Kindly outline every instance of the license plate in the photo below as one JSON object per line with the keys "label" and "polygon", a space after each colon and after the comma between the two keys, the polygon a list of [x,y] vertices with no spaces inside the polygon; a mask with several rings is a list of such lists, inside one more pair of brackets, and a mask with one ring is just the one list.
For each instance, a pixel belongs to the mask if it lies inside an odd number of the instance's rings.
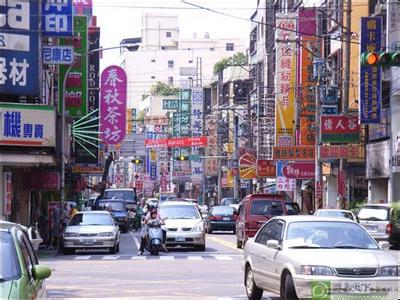
{"label": "license plate", "polygon": [[84,239],[83,244],[88,245],[90,245],[94,243],[94,241],[90,240],[85,240]]}
{"label": "license plate", "polygon": [[223,217],[224,222],[225,221],[229,221],[230,219],[230,217]]}
{"label": "license plate", "polygon": [[366,229],[367,231],[372,232],[377,232],[377,227],[373,226],[367,226]]}
{"label": "license plate", "polygon": [[185,238],[183,237],[176,237],[175,240],[177,242],[184,242],[185,240]]}

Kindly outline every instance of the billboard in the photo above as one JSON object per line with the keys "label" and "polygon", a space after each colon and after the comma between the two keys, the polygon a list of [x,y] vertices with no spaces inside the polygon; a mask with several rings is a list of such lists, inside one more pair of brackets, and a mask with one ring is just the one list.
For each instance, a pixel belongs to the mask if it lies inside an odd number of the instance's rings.
{"label": "billboard", "polygon": [[[359,106],[360,124],[379,124],[381,121],[381,107],[382,103],[381,94],[381,66],[376,66],[372,67],[366,66],[362,66],[360,63],[360,97]],[[360,53],[372,52],[376,51],[377,52],[381,51],[382,43],[382,17],[361,17],[361,32],[360,37],[361,41],[360,46]]]}
{"label": "billboard", "polygon": [[43,46],[42,49],[42,60],[43,64],[54,64],[69,65],[73,63],[74,57],[74,50],[72,46],[60,46],[56,45],[58,46]]}
{"label": "billboard", "polygon": [[55,147],[56,139],[56,130],[55,132],[56,118],[54,107],[50,106],[19,104],[14,104],[0,103],[0,145],[32,147]]}
{"label": "billboard", "polygon": [[[289,14],[277,14],[276,18],[277,27],[275,31],[276,39],[276,66],[277,72],[275,76],[275,86],[276,108],[275,116],[276,126],[276,144],[280,146],[290,146],[294,145],[295,129],[295,102],[296,68],[296,30],[297,26],[296,21],[297,16],[294,12]],[[288,43],[287,40],[292,41]]]}
{"label": "billboard", "polygon": [[93,5],[92,0],[73,0],[73,11],[74,15],[81,15],[92,16],[93,12],[92,13],[93,8]]}
{"label": "billboard", "polygon": [[321,119],[321,141],[328,143],[336,142],[340,143],[351,142],[358,142],[360,137],[360,128],[358,122],[358,116],[331,115],[327,116],[322,114]]}
{"label": "billboard", "polygon": [[127,95],[127,76],[125,72],[121,67],[113,65],[104,69],[101,75],[101,86],[100,109],[100,126],[101,138],[105,144],[118,144],[124,139],[126,132],[126,117]]}
{"label": "billboard", "polygon": [[72,4],[72,0],[64,0],[60,1],[54,0],[42,0],[42,30],[43,36],[59,37],[66,36],[73,36],[73,25]]}
{"label": "billboard", "polygon": [[313,146],[297,146],[289,147],[275,146],[277,147],[273,147],[273,156],[274,160],[295,160],[293,161],[300,160],[314,160],[315,158],[315,147]]}
{"label": "billboard", "polygon": [[[59,68],[60,75],[59,84],[59,110],[62,111],[62,101],[65,101],[65,105],[66,111],[68,111],[70,116],[76,118],[85,116],[87,113],[87,69],[88,65],[87,50],[88,31],[87,33],[87,17],[80,17],[74,16],[74,38],[60,38],[60,45],[73,45],[75,53],[77,53],[79,58],[76,61],[68,74],[66,74],[69,67],[61,65]],[[65,76],[67,76],[65,83],[65,88],[63,85]]]}
{"label": "billboard", "polygon": [[34,96],[40,96],[39,82],[40,74],[39,55],[40,27],[40,22],[39,1],[1,1],[0,10],[0,87],[0,94]]}

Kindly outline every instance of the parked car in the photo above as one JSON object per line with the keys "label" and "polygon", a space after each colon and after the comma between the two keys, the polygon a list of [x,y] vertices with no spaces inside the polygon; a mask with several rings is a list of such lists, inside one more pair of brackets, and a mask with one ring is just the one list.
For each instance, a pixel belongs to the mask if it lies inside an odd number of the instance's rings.
{"label": "parked car", "polygon": [[112,216],[122,232],[124,233],[128,232],[129,226],[129,214],[127,210],[127,201],[126,201],[122,199],[103,199],[99,200],[98,205],[99,209],[109,211]]}
{"label": "parked car", "polygon": [[240,205],[240,200],[236,198],[229,197],[225,198],[222,198],[220,206],[230,206],[238,210]]}
{"label": "parked car", "polygon": [[[397,258],[382,250],[389,247],[387,242],[380,245],[357,223],[344,218],[333,218],[314,216],[279,216],[271,219],[260,229],[254,238],[249,239],[244,248],[244,282],[247,295],[249,299],[261,299],[264,290],[281,295],[280,299],[286,300],[305,299],[322,299],[323,295],[337,295],[338,300],[342,296],[358,298],[361,291],[374,297],[373,292],[378,288],[391,289],[386,299],[398,299],[399,265]],[[329,287],[335,284],[336,290]]]}
{"label": "parked car", "polygon": [[287,212],[288,215],[300,215],[301,213],[300,207],[298,203],[297,202],[287,201],[286,200],[285,205]]}
{"label": "parked car", "polygon": [[165,227],[167,235],[166,242],[167,247],[183,246],[184,247],[194,247],[201,251],[205,251],[206,243],[204,222],[196,205],[196,204],[184,201],[169,201],[161,204],[159,208],[159,212],[161,216],[165,221]]}
{"label": "parked car", "polygon": [[118,226],[108,211],[86,211],[84,212],[79,212],[72,217],[67,226],[63,235],[62,250],[64,254],[72,254],[79,249],[108,249],[113,254],[119,251],[120,232]]}
{"label": "parked car", "polygon": [[378,241],[387,241],[391,244],[398,248],[400,247],[400,223],[395,224],[393,217],[393,210],[389,204],[368,204],[361,207],[361,208],[358,214],[358,218],[360,223],[367,231],[370,235]]}
{"label": "parked car", "polygon": [[227,206],[213,206],[207,216],[205,223],[207,233],[213,233],[213,231],[233,231],[233,233],[236,233],[236,220],[237,216],[236,211],[233,207]]}
{"label": "parked car", "polygon": [[340,217],[349,219],[353,221],[358,222],[358,220],[356,216],[350,211],[349,210],[333,209],[318,209],[314,214],[314,215],[330,217]]}
{"label": "parked car", "polygon": [[272,217],[282,215],[288,215],[284,196],[279,194],[252,194],[245,197],[242,201],[239,208],[238,217],[236,223],[236,239],[238,248],[242,248],[248,238],[253,237],[262,225]]}
{"label": "parked car", "polygon": [[51,269],[45,266],[39,264],[36,254],[30,241],[26,230],[19,225],[14,223],[0,221],[0,245],[1,253],[0,276],[0,299],[46,299],[45,279],[51,275]]}

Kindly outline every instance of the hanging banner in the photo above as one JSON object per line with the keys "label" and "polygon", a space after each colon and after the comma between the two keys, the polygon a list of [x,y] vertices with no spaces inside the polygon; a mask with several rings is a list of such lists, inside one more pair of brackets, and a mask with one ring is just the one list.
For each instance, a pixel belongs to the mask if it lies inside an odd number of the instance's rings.
{"label": "hanging banner", "polygon": [[301,162],[294,162],[292,163],[284,163],[282,171],[284,177],[294,179],[311,179],[315,178],[315,163]]}
{"label": "hanging banner", "polygon": [[346,195],[346,171],[339,171],[338,174],[338,196],[341,197]]}
{"label": "hanging banner", "polygon": [[340,143],[351,142],[358,142],[360,137],[360,130],[358,122],[358,117],[354,116],[332,115],[326,116],[322,115],[321,118],[321,142],[332,143],[336,142]]}
{"label": "hanging banner", "polygon": [[319,147],[319,151],[320,159],[358,159],[362,158],[360,151],[360,145],[324,145]]}
{"label": "hanging banner", "polygon": [[217,156],[218,154],[217,136],[218,118],[212,115],[206,115],[205,118],[205,132],[207,133],[208,141],[208,147],[205,148],[206,155],[209,157],[205,159],[205,176],[218,176],[218,158],[212,158],[213,156]]}
{"label": "hanging banner", "polygon": [[315,87],[316,83],[313,79],[313,59],[321,53],[321,48],[319,40],[317,36],[317,26],[318,22],[315,8],[300,8],[299,13],[298,23],[300,34],[300,46],[298,46],[299,53],[298,57],[299,61],[298,65],[299,75],[299,94],[298,98],[300,102],[299,104],[300,110],[300,139],[299,144],[304,145],[315,145],[316,137],[316,94]]}
{"label": "hanging banner", "polygon": [[[381,122],[381,92],[382,88],[381,75],[381,66],[376,66],[372,67],[366,66],[362,66],[360,63],[360,99],[359,103],[360,121],[361,124],[377,124]],[[382,17],[361,17],[360,53],[379,52],[382,50]]]}
{"label": "hanging banner", "polygon": [[276,176],[276,164],[274,161],[270,160],[259,160],[261,159],[257,160],[257,177],[262,177],[264,178],[269,177],[271,178]]}
{"label": "hanging banner", "polygon": [[124,70],[118,66],[110,66],[103,70],[101,77],[101,86],[100,109],[100,126],[101,138],[105,144],[118,144],[124,139],[126,132],[126,118],[127,96],[127,76]]}
{"label": "hanging banner", "polygon": [[[191,128],[193,137],[201,137],[203,134],[203,88],[193,88],[191,92]],[[200,151],[199,147],[191,147],[191,155],[192,159],[190,161],[192,174],[191,179],[193,185],[201,183],[203,176],[203,164],[200,158]]]}
{"label": "hanging banner", "polygon": [[[65,98],[65,107],[71,117],[77,118],[85,116],[88,112],[87,105],[87,81],[88,57],[87,53],[88,49],[87,46],[88,34],[87,17],[78,17],[74,16],[74,38],[60,38],[60,45],[73,45],[75,53],[78,53],[77,58],[73,66],[68,74],[66,74],[69,66],[60,65],[59,69],[60,73],[59,82],[59,111],[62,111],[62,102]],[[65,76],[67,76],[65,83],[65,88],[63,85]]]}
{"label": "hanging banner", "polygon": [[296,68],[296,27],[297,29],[296,21],[297,17],[295,13],[288,13],[284,14],[276,14],[276,22],[277,26],[275,31],[276,47],[276,68],[278,71],[275,77],[276,113],[275,117],[276,123],[276,144],[280,146],[290,146],[294,145],[295,129],[295,102]]}
{"label": "hanging banner", "polygon": [[[12,182],[12,173],[10,172],[3,172],[2,177],[3,175],[3,181],[4,187],[3,192],[3,215],[7,216],[11,215],[12,209],[12,200],[13,196],[12,191],[13,191]],[[0,188],[3,188],[3,187],[0,186]]]}
{"label": "hanging banner", "polygon": [[64,37],[73,35],[73,23],[72,4],[72,0],[54,1],[56,0],[42,0],[42,30],[43,36],[58,37]]}
{"label": "hanging banner", "polygon": [[0,8],[0,94],[31,96],[40,96],[39,79],[41,75],[38,56],[41,57],[39,50],[39,40],[41,40],[40,29],[40,19],[39,2],[36,0],[32,1],[1,1]]}

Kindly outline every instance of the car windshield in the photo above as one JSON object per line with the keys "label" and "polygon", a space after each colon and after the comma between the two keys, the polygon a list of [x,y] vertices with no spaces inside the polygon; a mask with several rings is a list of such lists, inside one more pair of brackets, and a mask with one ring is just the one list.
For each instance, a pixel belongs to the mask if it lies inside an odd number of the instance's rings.
{"label": "car windshield", "polygon": [[113,201],[100,201],[98,206],[104,210],[115,211],[125,211],[125,206],[123,202]]}
{"label": "car windshield", "polygon": [[354,220],[353,216],[350,212],[340,211],[326,211],[322,210],[318,212],[318,215],[322,216],[333,217],[341,217],[349,219]]}
{"label": "car windshield", "polygon": [[211,212],[212,215],[232,215],[234,211],[234,208],[230,207],[218,206],[220,207],[213,207],[212,211]]}
{"label": "car windshield", "polygon": [[239,202],[239,200],[235,198],[224,198],[221,203],[221,205],[226,206],[228,206],[232,204],[238,204]]}
{"label": "car windshield", "polygon": [[389,220],[389,208],[383,207],[364,207],[359,210],[358,218],[361,220],[380,221],[385,221]]}
{"label": "car windshield", "polygon": [[21,275],[21,271],[15,246],[12,237],[10,233],[1,231],[0,234],[0,245],[1,253],[2,259],[1,257],[0,278],[0,283],[3,282],[8,281],[19,278]]}
{"label": "car windshield", "polygon": [[195,205],[166,205],[160,207],[160,211],[159,212],[162,218],[165,219],[199,219],[201,218],[198,210]]}
{"label": "car windshield", "polygon": [[104,198],[113,199],[118,199],[131,200],[135,200],[135,192],[132,190],[106,190],[104,193]]}
{"label": "car windshield", "polygon": [[256,200],[252,201],[252,202],[250,215],[271,215],[275,216],[282,215],[283,213],[283,207],[281,202],[279,201],[263,200]]}
{"label": "car windshield", "polygon": [[347,222],[321,221],[301,221],[290,223],[287,229],[285,244],[290,248],[326,248],[369,249],[378,249],[376,242],[357,223]]}
{"label": "car windshield", "polygon": [[96,214],[92,213],[88,214],[88,213],[81,213],[73,216],[68,225],[69,226],[75,226],[96,225],[110,226],[114,224],[113,221],[112,217],[108,214],[104,213],[101,214],[97,213]]}
{"label": "car windshield", "polygon": [[288,213],[288,215],[296,215],[300,214],[300,209],[298,203],[286,203],[285,206]]}

